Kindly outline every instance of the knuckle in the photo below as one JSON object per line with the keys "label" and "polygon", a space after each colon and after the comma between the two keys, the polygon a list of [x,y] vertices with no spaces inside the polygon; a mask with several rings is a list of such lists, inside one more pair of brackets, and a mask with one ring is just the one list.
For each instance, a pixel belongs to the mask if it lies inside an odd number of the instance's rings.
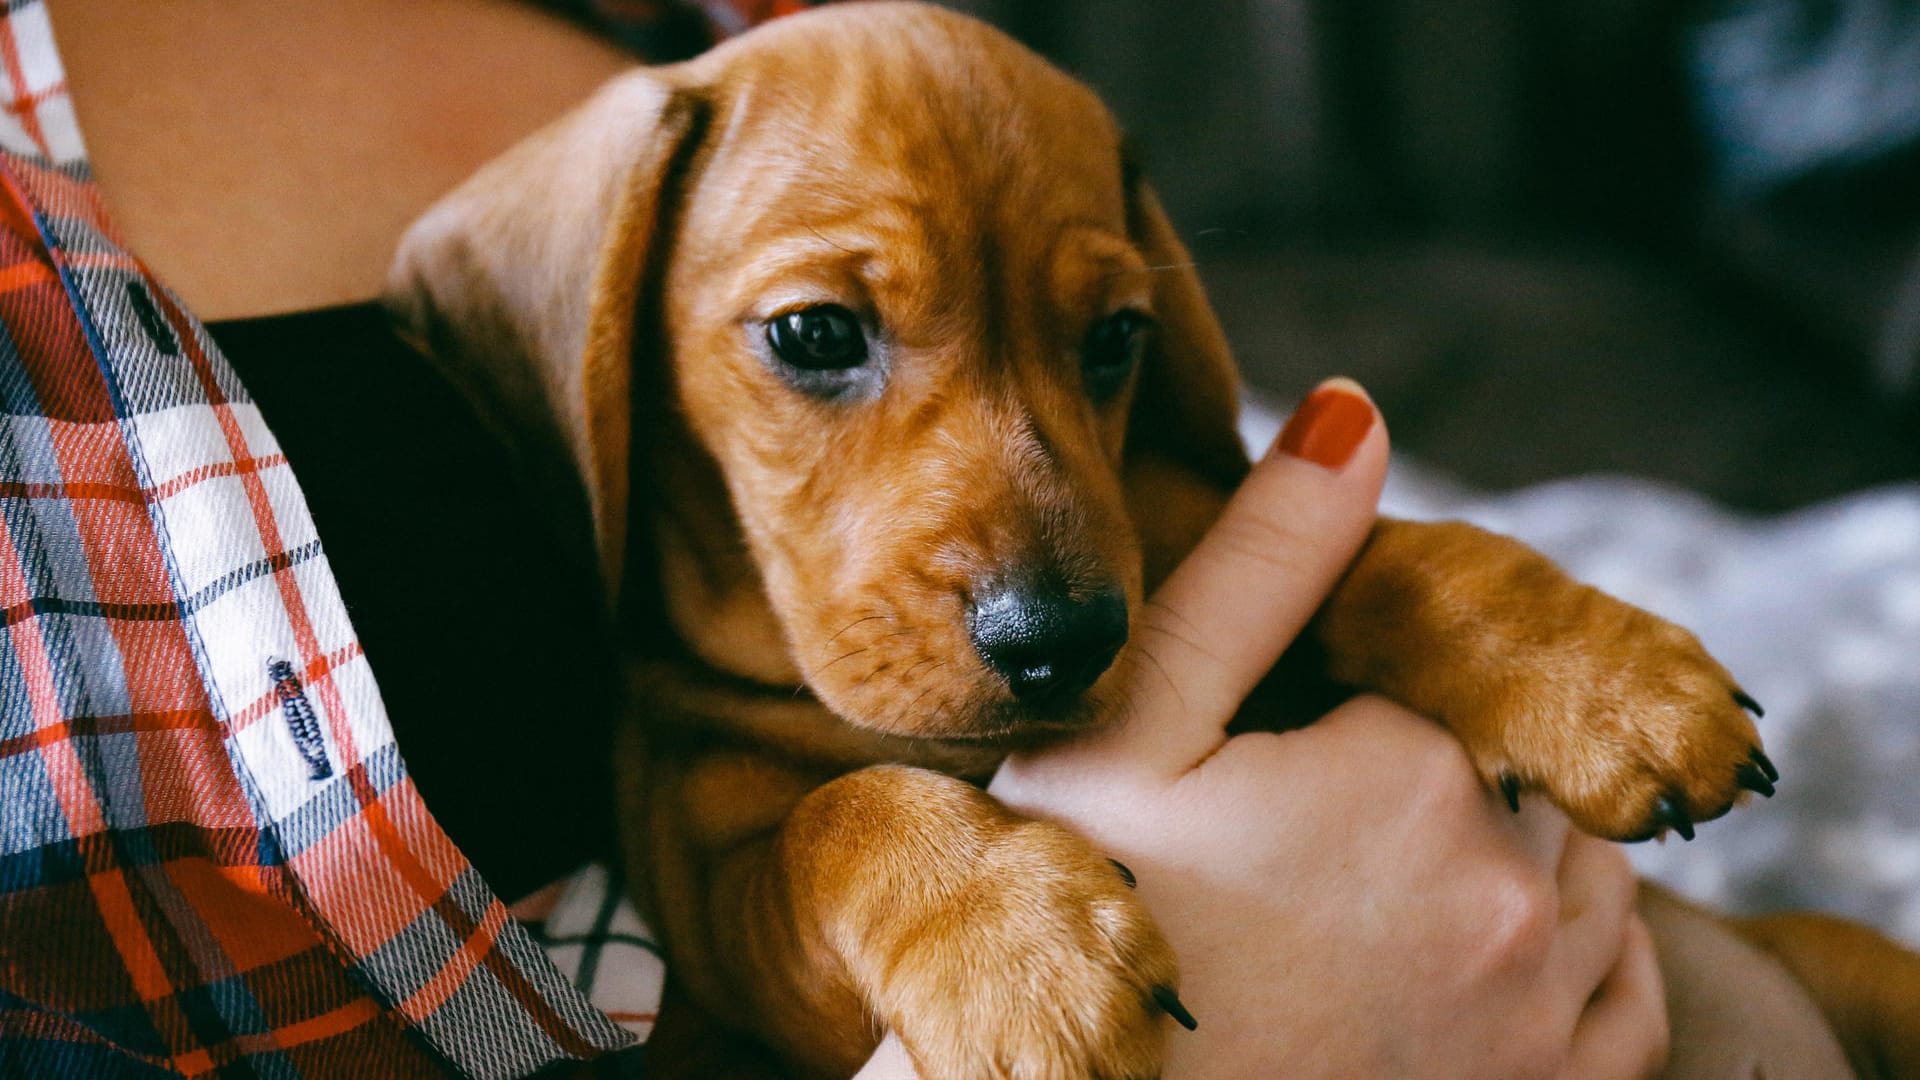
{"label": "knuckle", "polygon": [[1485,787],[1465,753],[1452,738],[1443,734],[1432,747],[1422,747],[1422,752],[1409,755],[1404,767],[1412,795],[1422,811],[1446,822],[1469,822],[1474,829],[1480,827],[1488,797]]}
{"label": "knuckle", "polygon": [[1542,875],[1509,870],[1495,875],[1485,886],[1481,903],[1484,917],[1480,939],[1481,969],[1492,974],[1537,969],[1546,959],[1558,926],[1558,896],[1553,884]]}

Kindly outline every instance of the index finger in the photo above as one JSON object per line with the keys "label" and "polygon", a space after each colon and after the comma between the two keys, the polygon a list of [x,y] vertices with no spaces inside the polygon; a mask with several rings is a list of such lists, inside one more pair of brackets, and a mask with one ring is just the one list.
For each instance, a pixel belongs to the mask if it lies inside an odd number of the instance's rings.
{"label": "index finger", "polygon": [[1082,767],[1088,754],[1147,764],[1172,776],[1187,770],[1215,751],[1243,699],[1305,626],[1359,550],[1372,525],[1388,459],[1388,437],[1375,407],[1358,384],[1341,377],[1322,384],[1301,403],[1264,459],[1257,464],[1198,546],[1143,607],[1135,632],[1126,687],[1129,704],[1124,721],[1075,745]]}

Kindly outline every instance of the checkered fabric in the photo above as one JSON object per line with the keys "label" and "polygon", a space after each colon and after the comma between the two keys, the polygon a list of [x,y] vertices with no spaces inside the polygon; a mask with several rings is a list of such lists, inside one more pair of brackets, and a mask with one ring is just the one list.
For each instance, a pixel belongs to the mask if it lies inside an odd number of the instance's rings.
{"label": "checkered fabric", "polygon": [[[584,871],[544,925],[554,955],[588,987],[632,1003],[611,1019],[568,980],[436,826],[409,779],[298,486],[259,414],[201,327],[117,240],[94,188],[45,10],[39,0],[10,0],[0,17],[0,449],[0,1076],[238,1075],[510,1077],[593,1058],[600,1074],[636,1071],[632,1031],[649,1025],[662,976],[656,952],[603,870]],[[727,9],[767,16],[781,3]]]}
{"label": "checkered fabric", "polygon": [[644,1040],[652,1032],[666,975],[662,950],[628,899],[620,875],[597,863],[580,868],[574,875],[513,906],[513,912],[545,948],[554,963],[607,1017]]}

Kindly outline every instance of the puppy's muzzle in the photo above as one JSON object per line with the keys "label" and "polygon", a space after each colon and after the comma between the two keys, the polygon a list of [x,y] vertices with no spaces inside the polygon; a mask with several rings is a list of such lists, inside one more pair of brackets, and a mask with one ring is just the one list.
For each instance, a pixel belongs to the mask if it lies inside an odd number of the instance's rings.
{"label": "puppy's muzzle", "polygon": [[975,593],[968,615],[968,630],[977,653],[989,668],[1004,678],[1018,701],[1034,705],[1063,702],[1091,687],[1112,663],[1128,634],[1127,600],[1120,587],[1108,585],[1077,596],[1064,585],[1017,582],[992,586]]}

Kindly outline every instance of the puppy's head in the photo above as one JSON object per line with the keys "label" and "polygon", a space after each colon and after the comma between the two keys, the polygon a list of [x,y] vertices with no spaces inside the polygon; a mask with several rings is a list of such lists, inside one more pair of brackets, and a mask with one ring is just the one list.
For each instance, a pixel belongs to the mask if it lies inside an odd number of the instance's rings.
{"label": "puppy's head", "polygon": [[[1245,467],[1232,427],[1233,383],[1227,351],[1188,263],[1150,191],[1134,177],[1114,122],[1089,91],[992,29],[937,8],[867,3],[780,20],[684,66],[631,75],[449,197],[407,236],[393,293],[412,324],[494,415],[584,476],[610,583],[619,580],[628,519],[655,534],[668,610],[681,637],[710,664],[762,682],[806,685],[849,722],[902,735],[955,740],[1019,740],[1071,729],[1108,714],[1131,616],[1142,599],[1150,558],[1178,551],[1197,524],[1187,510],[1139,505],[1172,474],[1218,489]],[[628,508],[629,461],[650,476],[648,505]]]}

